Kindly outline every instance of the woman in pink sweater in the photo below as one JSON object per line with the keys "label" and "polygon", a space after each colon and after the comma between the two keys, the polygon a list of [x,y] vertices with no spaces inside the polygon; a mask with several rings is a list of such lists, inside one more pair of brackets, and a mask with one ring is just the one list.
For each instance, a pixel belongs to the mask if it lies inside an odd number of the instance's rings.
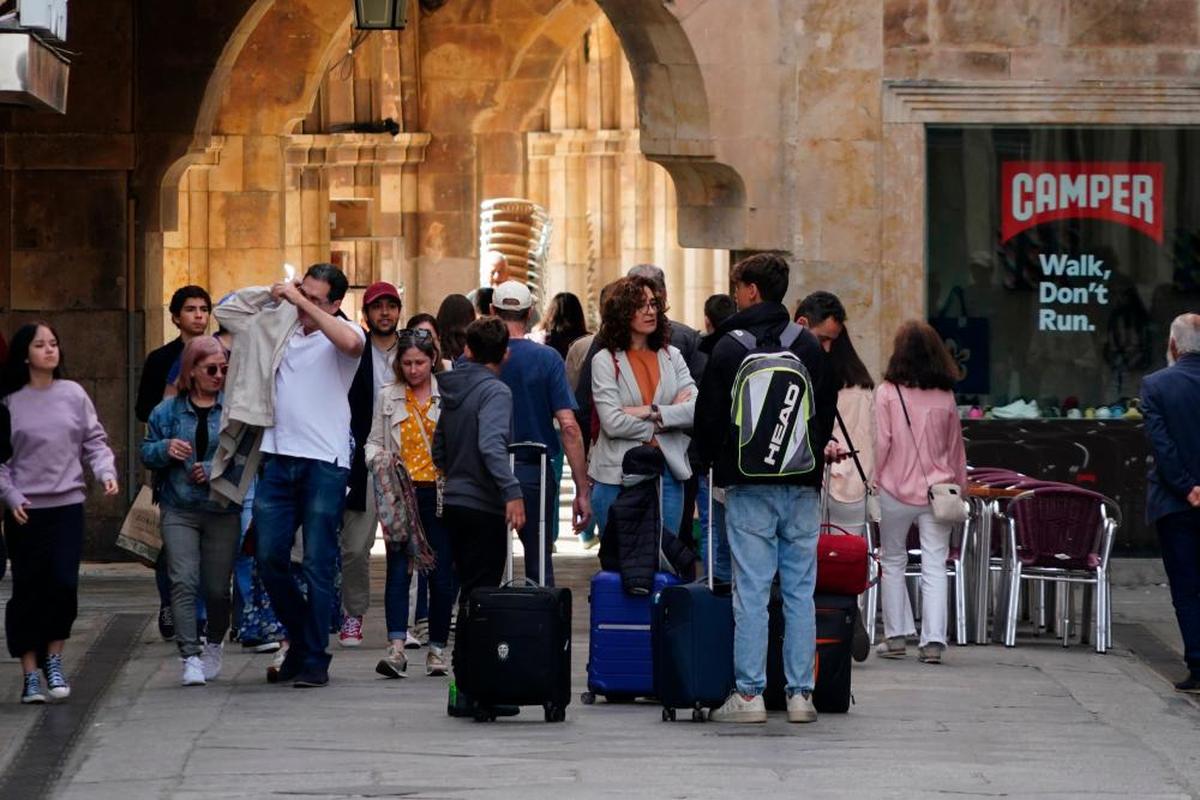
{"label": "woman in pink sweater", "polygon": [[906,542],[910,527],[916,523],[920,532],[922,612],[919,657],[925,663],[940,663],[945,648],[947,620],[947,579],[945,566],[953,526],[934,519],[928,498],[929,486],[939,483],[955,483],[966,489],[966,456],[953,391],[960,371],[935,330],[925,322],[913,320],[903,324],[896,334],[893,351],[882,383],[875,393],[875,483],[880,491],[882,568],[881,593],[886,641],[876,650],[882,658],[902,658],[906,653],[906,637],[917,633],[904,578],[907,556]]}
{"label": "woman in pink sweater", "polygon": [[106,496],[117,495],[118,487],[114,459],[90,398],[79,384],[61,379],[61,354],[57,334],[47,324],[29,324],[15,332],[3,376],[3,402],[11,416],[12,457],[0,467],[0,495],[6,507],[4,530],[13,574],[13,592],[6,609],[5,627],[9,653],[20,660],[24,676],[22,703],[45,703],[39,667],[44,671],[49,696],[61,700],[71,693],[63,668],[62,653],[76,616],[78,577],[84,529],[84,462],[103,485]]}

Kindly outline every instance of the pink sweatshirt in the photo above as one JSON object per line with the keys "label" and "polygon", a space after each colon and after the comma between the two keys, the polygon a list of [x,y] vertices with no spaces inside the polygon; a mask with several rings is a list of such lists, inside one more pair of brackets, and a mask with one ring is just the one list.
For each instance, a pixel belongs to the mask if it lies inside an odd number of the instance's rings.
{"label": "pink sweatshirt", "polygon": [[11,415],[13,456],[9,462],[0,465],[0,497],[6,506],[13,508],[28,502],[32,508],[49,508],[83,503],[86,495],[82,461],[86,463],[98,480],[116,479],[114,457],[91,400],[79,384],[66,380],[56,380],[46,389],[35,389],[27,385],[5,399]]}
{"label": "pink sweatshirt", "polygon": [[[875,437],[875,482],[879,488],[903,503],[911,505],[927,505],[927,486],[938,483],[955,483],[966,489],[966,461],[960,423],[953,393],[945,390],[925,390],[906,387],[902,389],[913,429],[910,435],[896,387],[888,381],[876,388],[875,401],[876,432]],[[914,436],[920,450],[914,446]]]}

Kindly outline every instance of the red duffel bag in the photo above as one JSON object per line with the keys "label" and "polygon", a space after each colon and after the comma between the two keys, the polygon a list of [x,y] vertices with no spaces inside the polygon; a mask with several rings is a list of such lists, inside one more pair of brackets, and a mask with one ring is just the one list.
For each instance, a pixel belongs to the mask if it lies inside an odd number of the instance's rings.
{"label": "red duffel bag", "polygon": [[845,531],[835,525],[823,525],[819,536],[817,558],[816,592],[841,595],[858,595],[865,591],[870,584],[868,566],[868,546],[865,538]]}

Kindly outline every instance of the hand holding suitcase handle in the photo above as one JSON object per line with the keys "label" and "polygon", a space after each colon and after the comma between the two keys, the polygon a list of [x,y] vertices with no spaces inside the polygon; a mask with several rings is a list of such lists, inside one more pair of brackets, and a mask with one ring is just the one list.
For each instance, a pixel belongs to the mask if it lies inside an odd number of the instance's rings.
{"label": "hand holding suitcase handle", "polygon": [[[521,450],[531,450],[539,455],[539,531],[539,581],[537,585],[545,586],[546,558],[546,522],[545,505],[547,488],[546,486],[547,446],[541,442],[526,441],[511,443],[508,448],[511,468],[515,476],[516,453]],[[506,520],[508,533],[506,571],[506,585],[512,584],[514,580],[512,536],[525,526],[524,498],[510,501],[506,505]]]}

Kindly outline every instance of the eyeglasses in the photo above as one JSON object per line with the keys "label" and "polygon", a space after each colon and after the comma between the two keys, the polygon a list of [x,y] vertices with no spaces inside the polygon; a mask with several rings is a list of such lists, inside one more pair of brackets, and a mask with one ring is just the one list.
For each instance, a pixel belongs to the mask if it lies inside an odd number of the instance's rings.
{"label": "eyeglasses", "polygon": [[433,332],[424,328],[409,328],[400,330],[397,333],[398,337],[403,338],[409,338],[415,340],[419,340],[432,341],[433,337]]}
{"label": "eyeglasses", "polygon": [[640,312],[658,312],[660,309],[660,304],[656,301],[652,300],[641,305],[636,309]]}
{"label": "eyeglasses", "polygon": [[227,374],[228,370],[228,364],[222,364],[220,365],[209,365],[204,368],[205,373],[210,377],[215,377],[219,374],[223,376]]}

